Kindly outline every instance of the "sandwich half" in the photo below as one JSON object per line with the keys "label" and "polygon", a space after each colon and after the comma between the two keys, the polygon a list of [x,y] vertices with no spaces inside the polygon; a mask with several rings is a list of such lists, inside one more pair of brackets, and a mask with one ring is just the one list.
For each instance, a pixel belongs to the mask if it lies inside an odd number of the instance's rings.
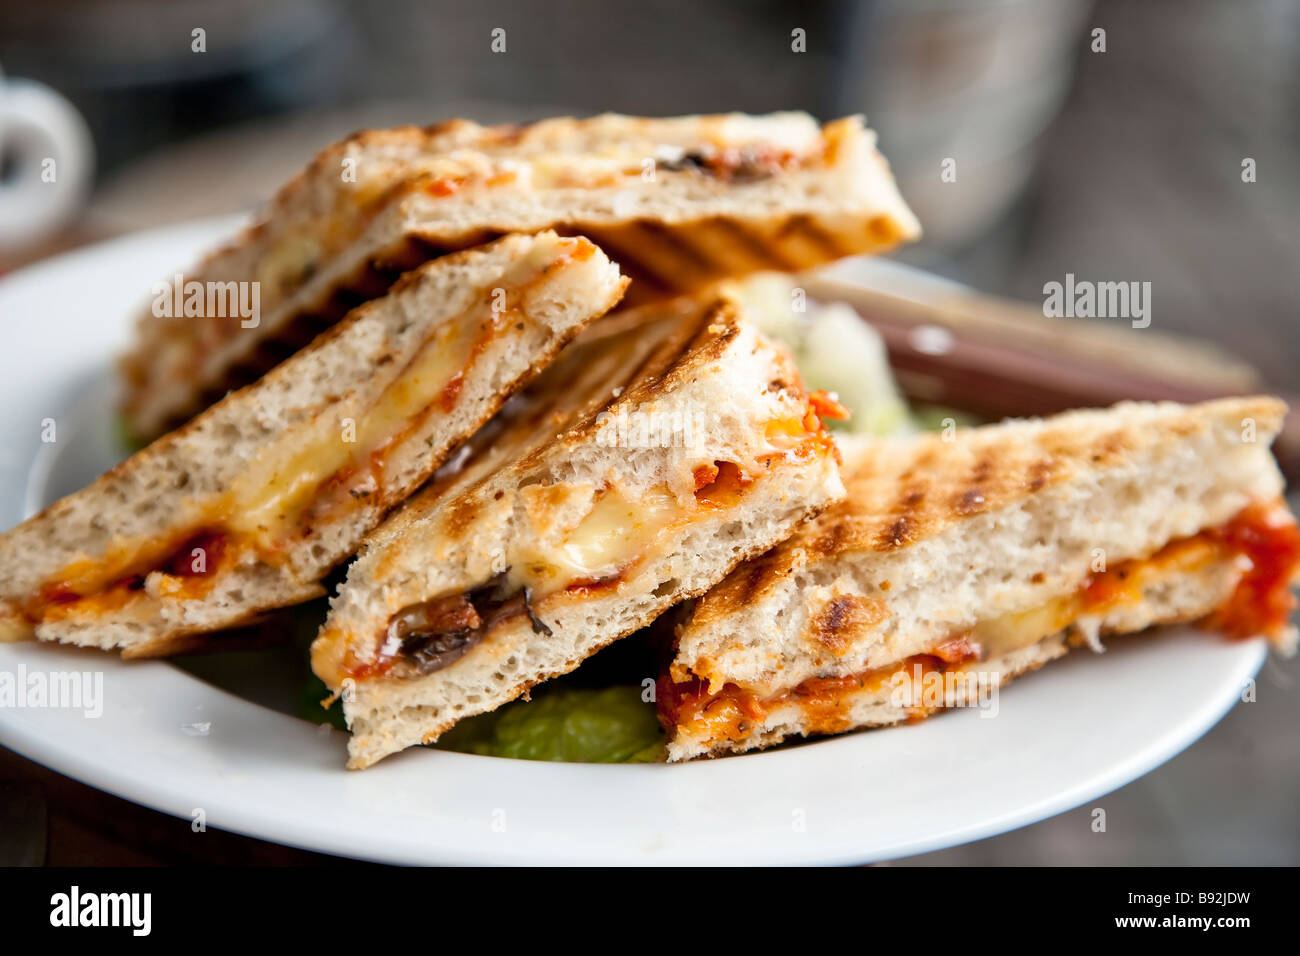
{"label": "sandwich half", "polygon": [[1280,400],[1262,397],[1220,400],[1200,405],[1131,404],[844,449],[846,497],[777,548],[739,567],[684,615],[657,697],[672,760],[747,751],[795,736],[833,733],[924,716],[937,707],[955,704],[1065,653],[1070,646],[1170,622],[1200,621],[1233,637],[1263,635],[1285,650],[1294,644],[1292,587],[1300,558],[1300,534],[1281,497],[1283,483],[1268,447],[1286,412]]}
{"label": "sandwich half", "polygon": [[366,540],[312,649],[312,668],[342,701],[351,731],[349,768],[362,768],[407,746],[430,743],[463,717],[490,711],[646,624],[673,604],[709,589],[740,561],[765,551],[842,493],[835,447],[819,416],[827,400],[806,394],[788,352],[761,336],[726,290],[640,308],[597,324],[499,415],[441,474]]}
{"label": "sandwich half", "polygon": [[135,350],[124,360],[127,423],[140,436],[153,437],[220,397],[227,389],[252,381],[360,302],[379,294],[404,271],[431,257],[506,234],[550,229],[589,236],[623,266],[640,298],[698,289],[713,281],[762,269],[798,270],[848,255],[882,250],[920,233],[867,129],[855,117],[820,126],[804,113],[729,115],[652,119],[607,115],[584,120],[560,118],[523,126],[484,127],[460,119],[432,127],[365,131],[326,149],[278,193],[257,223],[182,279],[187,288],[247,291],[256,283],[258,316],[231,315],[226,298],[197,296],[187,315],[142,316]]}
{"label": "sandwich half", "polygon": [[603,253],[588,240],[547,234],[507,237],[485,247],[439,259],[404,276],[385,297],[370,302],[252,386],[232,394],[181,429],[159,440],[98,479],[0,537],[0,637],[30,637],[124,651],[124,656],[159,655],[183,649],[211,631],[249,623],[265,611],[322,595],[321,577],[351,554],[388,511],[419,487],[455,447],[491,417],[511,394],[548,364],[582,328],[617,303],[627,281]]}

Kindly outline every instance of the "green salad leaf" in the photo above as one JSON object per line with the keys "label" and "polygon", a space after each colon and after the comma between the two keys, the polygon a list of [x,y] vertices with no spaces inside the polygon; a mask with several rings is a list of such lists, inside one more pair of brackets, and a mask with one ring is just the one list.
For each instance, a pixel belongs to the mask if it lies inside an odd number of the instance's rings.
{"label": "green salad leaf", "polygon": [[148,446],[150,442],[135,433],[128,422],[126,415],[120,412],[114,417],[114,441],[117,447],[127,454],[134,454]]}
{"label": "green salad leaf", "polygon": [[319,724],[328,723],[340,730],[347,730],[341,701],[336,700],[327,708],[322,706],[322,701],[331,694],[325,684],[314,674],[309,674],[305,680],[299,696],[298,707],[298,716],[313,723]]}
{"label": "green salad leaf", "polygon": [[663,736],[653,705],[642,700],[639,686],[618,686],[603,689],[569,688],[540,691],[532,701],[515,701],[495,711],[459,722],[438,741],[437,748],[475,754],[533,760],[598,763],[651,762],[662,758]]}

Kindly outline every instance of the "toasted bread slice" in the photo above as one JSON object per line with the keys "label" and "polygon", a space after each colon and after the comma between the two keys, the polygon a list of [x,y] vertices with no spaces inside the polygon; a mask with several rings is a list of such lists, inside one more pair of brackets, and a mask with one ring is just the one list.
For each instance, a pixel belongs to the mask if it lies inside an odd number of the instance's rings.
{"label": "toasted bread slice", "polygon": [[774,550],[742,566],[698,602],[678,631],[676,650],[660,691],[661,714],[671,729],[670,759],[744,750],[797,733],[823,733],[897,719],[906,709],[881,707],[884,684],[902,665],[919,658],[938,668],[977,667],[1067,634],[1094,644],[1102,634],[1136,631],[1155,623],[1205,618],[1235,636],[1266,635],[1283,649],[1293,645],[1291,586],[1300,557],[1300,535],[1280,499],[1282,481],[1268,447],[1286,411],[1281,401],[1263,397],[1222,400],[1188,407],[1171,404],[1130,404],[911,439],[859,444],[846,451],[846,498]]}
{"label": "toasted bread slice", "polygon": [[406,275],[386,296],[365,305],[259,382],[223,400],[177,432],[167,435],[91,484],[0,537],[0,632],[123,651],[126,656],[156,655],[182,649],[214,630],[246,623],[264,611],[319,596],[323,575],[355,551],[363,535],[429,477],[450,451],[493,415],[509,395],[541,370],[585,325],[617,303],[627,280],[589,240],[546,234],[508,237],[484,248],[440,259]]}
{"label": "toasted bread slice", "polygon": [[475,451],[409,502],[366,540],[312,649],[313,669],[341,697],[352,734],[349,767],[361,768],[405,747],[433,741],[459,719],[494,709],[547,679],[571,670],[595,651],[647,624],[670,605],[708,589],[740,561],[767,549],[841,493],[833,445],[786,352],[766,340],[741,314],[737,301],[724,291],[646,307],[594,327],[474,441]]}
{"label": "toasted bread slice", "polygon": [[557,119],[520,127],[487,127],[459,120],[428,128],[365,132],[326,149],[272,201],[264,216],[240,238],[204,261],[186,281],[258,283],[259,317],[251,329],[236,316],[142,317],[137,346],[124,362],[128,423],[146,437],[188,417],[232,386],[254,379],[363,299],[376,295],[401,272],[430,257],[507,233],[549,229],[591,236],[634,278],[634,293],[646,297],[697,289],[719,278],[767,268],[803,269],[847,255],[882,250],[919,234],[917,223],[899,195],[871,134],[856,118],[819,126],[804,114],[738,115],[650,119],[606,115],[587,120]]}

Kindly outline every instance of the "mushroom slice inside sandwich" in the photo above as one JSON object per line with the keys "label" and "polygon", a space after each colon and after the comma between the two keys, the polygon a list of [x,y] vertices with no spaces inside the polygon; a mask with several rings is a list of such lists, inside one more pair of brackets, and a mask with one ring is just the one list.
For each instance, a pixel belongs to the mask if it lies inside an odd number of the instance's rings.
{"label": "mushroom slice inside sandwich", "polygon": [[588,240],[547,234],[510,237],[432,262],[408,274],[383,297],[366,304],[251,386],[232,394],[176,432],[166,435],[83,489],[57,502],[0,538],[0,634],[122,650],[126,657],[165,654],[199,643],[214,631],[254,622],[265,611],[322,595],[322,577],[350,555],[390,510],[424,483],[451,452],[494,414],[509,396],[544,368],[579,331],[618,302],[627,281],[612,262]]}
{"label": "mushroom slice inside sandwich", "polygon": [[725,289],[640,308],[598,323],[497,417],[456,461],[366,540],[312,649],[313,669],[340,698],[352,732],[348,766],[359,769],[408,746],[431,742],[462,718],[493,710],[547,679],[569,671],[599,649],[649,623],[671,605],[707,590],[743,559],[765,551],[842,493],[835,447],[817,412],[826,403],[805,392],[788,353],[764,338]]}
{"label": "mushroom slice inside sandwich", "polygon": [[683,614],[657,696],[671,760],[748,751],[796,736],[834,733],[921,717],[945,706],[970,706],[1006,680],[1063,655],[1069,648],[1160,624],[1194,621],[1238,639],[1262,634],[1284,651],[1294,646],[1292,588],[1300,561],[1300,534],[1281,497],[1283,482],[1268,447],[1286,412],[1280,400],[1262,397],[1220,400],[1200,405],[1132,404],[958,431],[947,442],[940,434],[844,446],[846,497],[769,553],[740,566]]}

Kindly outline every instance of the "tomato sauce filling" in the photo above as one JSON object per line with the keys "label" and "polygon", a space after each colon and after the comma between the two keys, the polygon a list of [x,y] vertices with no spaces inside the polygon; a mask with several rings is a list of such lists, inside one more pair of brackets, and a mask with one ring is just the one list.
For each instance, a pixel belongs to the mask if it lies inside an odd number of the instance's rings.
{"label": "tomato sauce filling", "polygon": [[[1171,543],[1150,558],[1126,561],[1087,577],[1076,595],[1079,614],[1094,613],[1140,597],[1135,584],[1139,565],[1173,555],[1191,542],[1205,541],[1242,560],[1243,572],[1230,597],[1202,623],[1236,640],[1258,636],[1277,637],[1285,632],[1297,603],[1291,587],[1300,572],[1300,530],[1292,520],[1272,520],[1284,510],[1274,505],[1251,505],[1225,524]],[[958,670],[982,658],[981,648],[965,633],[952,636],[928,652],[879,668],[848,676],[809,678],[793,688],[765,696],[735,683],[725,683],[721,689],[710,694],[708,682],[697,677],[678,683],[665,671],[657,683],[660,720],[668,729],[715,741],[744,739],[774,711],[792,703],[800,707],[808,733],[832,733],[850,728],[847,716],[851,697],[878,692],[900,675]],[[929,711],[917,708],[909,716],[921,719]]]}
{"label": "tomato sauce filling", "polygon": [[27,617],[34,622],[46,617],[57,618],[78,610],[102,612],[120,609],[144,591],[147,577],[155,571],[168,576],[167,594],[189,599],[200,597],[208,591],[218,571],[229,558],[230,546],[229,535],[217,528],[207,528],[191,534],[178,545],[147,555],[139,555],[137,559],[118,568],[114,578],[105,585],[95,586],[93,576],[80,580],[77,570],[94,572],[92,568],[73,568],[68,576],[46,583],[24,609]]}
{"label": "tomato sauce filling", "polygon": [[818,456],[832,455],[837,462],[841,460],[838,448],[823,419],[847,418],[848,412],[820,391],[809,394],[807,409],[801,418],[794,417],[772,420],[765,428],[765,438],[772,451],[758,458],[758,464],[763,465],[790,455],[802,459]]}

